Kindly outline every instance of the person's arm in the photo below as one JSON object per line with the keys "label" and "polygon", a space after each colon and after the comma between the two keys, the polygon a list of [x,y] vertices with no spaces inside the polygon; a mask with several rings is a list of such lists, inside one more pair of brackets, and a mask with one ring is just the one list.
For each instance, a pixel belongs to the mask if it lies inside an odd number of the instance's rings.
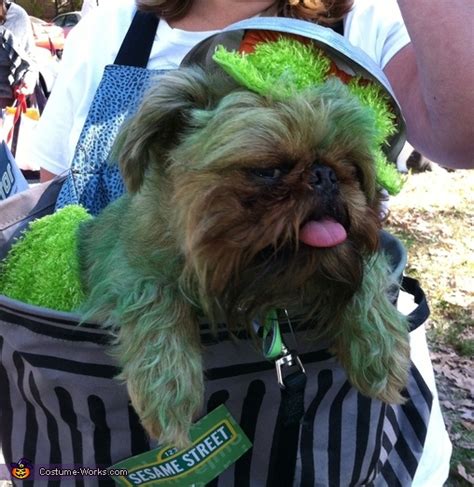
{"label": "person's arm", "polygon": [[53,179],[57,175],[43,168],[40,168],[40,182],[46,182]]}
{"label": "person's arm", "polygon": [[25,41],[24,49],[30,63],[30,67],[24,78],[21,86],[19,87],[21,92],[27,95],[32,94],[38,81],[39,72],[38,63],[35,53],[36,52],[33,33],[31,22],[28,16],[26,15],[24,26],[25,32],[24,43]]}
{"label": "person's arm", "polygon": [[409,141],[421,152],[429,158],[446,166],[457,168],[474,168],[474,59],[473,55],[474,39],[474,2],[469,0],[397,0],[412,42],[395,55],[386,66],[384,70],[391,83],[402,108],[407,124]]}

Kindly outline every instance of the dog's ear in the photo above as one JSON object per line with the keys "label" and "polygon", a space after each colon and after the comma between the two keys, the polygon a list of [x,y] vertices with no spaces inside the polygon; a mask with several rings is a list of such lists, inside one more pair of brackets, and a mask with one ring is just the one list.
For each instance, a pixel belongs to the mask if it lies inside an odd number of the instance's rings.
{"label": "dog's ear", "polygon": [[210,86],[210,77],[200,68],[195,67],[180,69],[158,77],[155,86],[146,94],[137,114],[124,125],[117,139],[112,156],[114,160],[118,158],[121,171],[128,192],[136,192],[142,184],[146,170],[153,161],[160,163],[166,161],[168,152],[177,144],[189,123],[192,110],[211,108],[215,102],[215,94]]}

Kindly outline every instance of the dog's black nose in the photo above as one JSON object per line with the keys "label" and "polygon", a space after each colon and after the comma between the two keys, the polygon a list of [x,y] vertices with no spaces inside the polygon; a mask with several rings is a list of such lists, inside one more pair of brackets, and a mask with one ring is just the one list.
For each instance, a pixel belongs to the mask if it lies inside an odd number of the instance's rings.
{"label": "dog's black nose", "polygon": [[325,165],[320,164],[316,164],[312,167],[312,171],[311,184],[316,188],[325,191],[337,189],[338,185],[338,180],[336,175],[332,168]]}

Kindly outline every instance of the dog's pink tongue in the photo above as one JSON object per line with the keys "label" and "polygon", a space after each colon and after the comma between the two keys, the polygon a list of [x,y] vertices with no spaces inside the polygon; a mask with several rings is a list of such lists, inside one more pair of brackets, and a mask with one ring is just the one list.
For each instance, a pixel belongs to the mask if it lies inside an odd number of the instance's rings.
{"label": "dog's pink tongue", "polygon": [[346,240],[347,236],[346,230],[344,228],[340,223],[330,219],[323,219],[316,221],[308,221],[303,227],[300,232],[300,240],[307,245],[315,247],[332,247],[337,245]]}

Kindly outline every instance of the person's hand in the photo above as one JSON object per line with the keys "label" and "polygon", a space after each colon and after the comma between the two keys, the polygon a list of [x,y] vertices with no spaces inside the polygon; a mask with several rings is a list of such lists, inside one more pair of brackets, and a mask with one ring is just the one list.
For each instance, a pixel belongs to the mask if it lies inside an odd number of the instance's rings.
{"label": "person's hand", "polygon": [[22,83],[18,86],[17,91],[18,93],[27,96],[32,94],[34,90],[34,86],[32,87],[24,83]]}
{"label": "person's hand", "polygon": [[36,85],[37,77],[37,73],[30,71],[28,71],[25,75],[23,79],[17,87],[16,89],[18,93],[25,95],[25,96],[30,95],[33,93]]}

